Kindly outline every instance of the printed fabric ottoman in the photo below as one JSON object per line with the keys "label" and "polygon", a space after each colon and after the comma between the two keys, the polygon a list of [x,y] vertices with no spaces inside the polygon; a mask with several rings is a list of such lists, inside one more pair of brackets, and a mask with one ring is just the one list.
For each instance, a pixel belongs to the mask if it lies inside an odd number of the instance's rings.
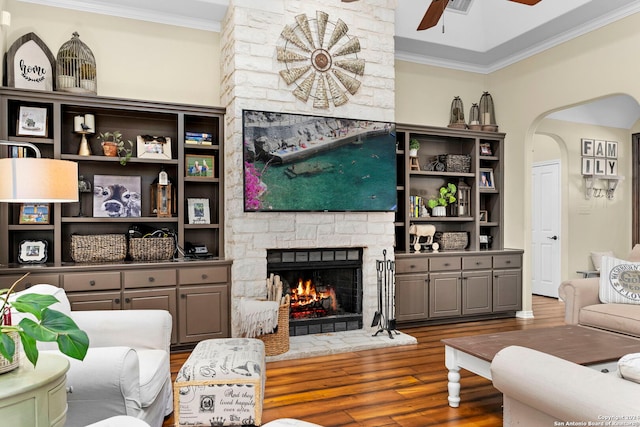
{"label": "printed fabric ottoman", "polygon": [[213,339],[202,341],[196,346],[178,373],[174,385],[175,426],[204,426],[261,425],[264,391],[266,378],[264,342],[254,338],[229,338],[227,339]]}

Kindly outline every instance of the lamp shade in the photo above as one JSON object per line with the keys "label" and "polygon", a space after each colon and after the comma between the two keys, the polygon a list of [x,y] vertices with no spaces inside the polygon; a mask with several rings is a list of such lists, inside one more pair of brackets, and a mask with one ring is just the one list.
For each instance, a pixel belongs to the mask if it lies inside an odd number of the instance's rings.
{"label": "lamp shade", "polygon": [[0,163],[0,202],[34,203],[78,202],[78,166],[76,162],[44,158],[1,158]]}

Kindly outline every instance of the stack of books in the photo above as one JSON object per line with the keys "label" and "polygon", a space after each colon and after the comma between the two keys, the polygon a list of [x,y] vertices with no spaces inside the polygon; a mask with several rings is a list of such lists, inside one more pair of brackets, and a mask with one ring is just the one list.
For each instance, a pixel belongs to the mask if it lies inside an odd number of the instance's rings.
{"label": "stack of books", "polygon": [[202,145],[212,145],[213,139],[212,134],[208,133],[186,132],[185,135],[185,144]]}

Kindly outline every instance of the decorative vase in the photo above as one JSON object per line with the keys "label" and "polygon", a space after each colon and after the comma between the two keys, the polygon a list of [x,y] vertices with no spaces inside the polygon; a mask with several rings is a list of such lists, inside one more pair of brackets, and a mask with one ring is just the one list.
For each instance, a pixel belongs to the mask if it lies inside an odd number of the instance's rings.
{"label": "decorative vase", "polygon": [[102,143],[103,151],[106,157],[107,156],[112,157],[116,157],[117,155],[117,143],[116,143],[112,141],[105,141],[103,142]]}
{"label": "decorative vase", "polygon": [[437,206],[433,208],[432,207],[432,211],[431,215],[435,217],[445,217],[446,215],[446,207],[444,206]]}
{"label": "decorative vase", "polygon": [[15,351],[13,361],[9,361],[2,356],[0,356],[0,374],[6,373],[18,368],[20,361],[20,340],[18,332],[9,332],[7,336],[11,337],[14,342],[15,346]]}

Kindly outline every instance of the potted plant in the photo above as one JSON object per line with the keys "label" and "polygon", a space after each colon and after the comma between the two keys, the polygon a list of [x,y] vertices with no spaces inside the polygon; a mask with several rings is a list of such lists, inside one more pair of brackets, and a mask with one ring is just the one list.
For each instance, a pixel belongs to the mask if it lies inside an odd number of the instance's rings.
{"label": "potted plant", "polygon": [[120,156],[120,164],[124,166],[131,157],[133,144],[129,139],[125,142],[122,138],[122,133],[119,131],[115,131],[111,132],[99,133],[98,139],[102,140],[101,144],[105,155],[111,157]]}
{"label": "potted plant", "polygon": [[432,216],[446,216],[446,206],[455,202],[456,202],[456,195],[457,189],[456,185],[452,183],[448,183],[447,185],[440,188],[438,196],[435,198],[429,199],[427,203],[428,207],[432,210]]}
{"label": "potted plant", "polygon": [[[18,336],[25,354],[31,363],[35,366],[38,360],[39,352],[36,345],[36,341],[49,342],[57,342],[59,350],[65,355],[83,361],[88,349],[89,339],[86,333],[78,328],[77,324],[65,314],[49,308],[53,304],[59,302],[54,296],[31,293],[25,294],[11,300],[10,297],[18,283],[30,273],[26,273],[8,289],[0,290],[0,310],[3,314],[0,318],[0,358],[13,362],[18,348]],[[35,320],[28,317],[23,318],[16,326],[11,323],[11,309],[23,313],[28,313],[34,316]],[[17,367],[17,363],[9,368],[11,369]]]}
{"label": "potted plant", "polygon": [[417,152],[420,147],[420,142],[416,139],[415,138],[410,140],[409,149],[409,153],[410,157],[417,157]]}

